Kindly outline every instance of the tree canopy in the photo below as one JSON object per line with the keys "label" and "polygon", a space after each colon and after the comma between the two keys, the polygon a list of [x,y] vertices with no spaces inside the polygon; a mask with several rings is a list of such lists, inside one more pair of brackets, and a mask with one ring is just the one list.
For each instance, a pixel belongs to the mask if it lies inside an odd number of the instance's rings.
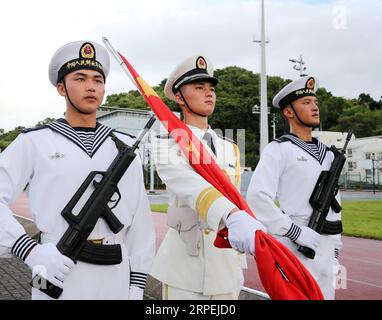
{"label": "tree canopy", "polygon": [[[209,121],[213,129],[220,129],[224,133],[225,129],[245,129],[246,165],[252,167],[256,166],[259,156],[259,129],[260,115],[252,113],[253,106],[260,105],[260,75],[236,66],[230,66],[215,71],[215,76],[220,80],[216,89],[217,101],[215,112]],[[320,129],[326,131],[336,131],[345,132],[351,129],[357,138],[371,136],[382,135],[382,96],[378,102],[366,93],[359,94],[358,98],[350,99],[335,96],[324,88],[320,87],[317,92],[320,108],[320,116],[321,120]],[[269,137],[272,138],[273,132],[271,122],[274,116],[276,126],[276,136],[282,135],[285,129],[284,121],[278,109],[271,107],[273,98],[281,88],[292,80],[276,76],[267,76],[267,84],[268,106],[270,107],[269,122]],[[132,90],[124,93],[113,94],[106,97],[105,105],[122,108],[143,109],[150,109],[137,90]],[[16,137],[23,127],[19,127],[6,133],[0,128],[0,148],[3,149]],[[159,85],[152,87],[171,110],[180,111],[175,103],[165,97],[163,91],[166,79],[163,79]],[[41,124],[52,119],[45,119]]]}

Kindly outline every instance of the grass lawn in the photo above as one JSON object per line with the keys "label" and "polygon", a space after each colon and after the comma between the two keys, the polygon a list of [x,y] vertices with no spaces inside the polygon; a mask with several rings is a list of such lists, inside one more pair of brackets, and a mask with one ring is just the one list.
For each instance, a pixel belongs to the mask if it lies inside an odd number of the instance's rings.
{"label": "grass lawn", "polygon": [[342,218],[344,230],[344,235],[354,236],[359,237],[370,238],[382,240],[382,200],[376,200],[354,201],[349,200],[347,201],[343,201],[342,205],[343,207],[342,214]]}
{"label": "grass lawn", "polygon": [[151,210],[155,212],[160,212],[167,213],[168,205],[166,204],[151,204]]}
{"label": "grass lawn", "polygon": [[[342,203],[343,208],[342,213],[342,218],[344,230],[344,235],[377,239],[382,240],[382,200],[373,200],[359,201],[347,200]],[[151,211],[167,213],[168,204],[151,204]]]}

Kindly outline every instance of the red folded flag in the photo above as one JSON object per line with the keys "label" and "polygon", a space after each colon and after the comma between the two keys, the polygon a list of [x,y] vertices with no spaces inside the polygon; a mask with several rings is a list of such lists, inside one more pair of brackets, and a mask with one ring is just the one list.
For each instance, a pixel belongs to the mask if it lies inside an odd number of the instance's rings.
{"label": "red folded flag", "polygon": [[[304,299],[317,300],[322,300],[323,296],[318,284],[308,271],[289,249],[271,236],[261,231],[257,231],[255,235],[256,262],[261,282],[271,299],[290,300],[300,300]],[[175,116],[156,93],[138,74],[122,54],[118,52],[137,85],[140,92],[152,110],[178,144],[187,157],[193,169],[240,209],[245,211],[255,218],[248,205],[237,189],[226,176],[200,141],[184,123]],[[228,231],[227,227],[219,232],[214,244],[218,248],[231,248],[228,239]]]}

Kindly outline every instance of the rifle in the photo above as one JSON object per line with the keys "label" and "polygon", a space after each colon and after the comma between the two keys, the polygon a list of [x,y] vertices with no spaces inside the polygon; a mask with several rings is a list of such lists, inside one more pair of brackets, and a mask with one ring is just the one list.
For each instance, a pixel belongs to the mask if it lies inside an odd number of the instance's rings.
{"label": "rifle", "polygon": [[[329,222],[325,221],[331,206],[334,212],[339,213],[342,208],[335,198],[338,192],[339,186],[338,181],[341,172],[346,160],[345,154],[347,146],[353,133],[349,131],[346,138],[345,145],[340,152],[333,144],[330,149],[334,154],[334,158],[329,171],[322,171],[317,181],[309,200],[309,202],[313,209],[309,222],[308,227],[321,234],[325,224]],[[310,248],[302,246],[298,246],[298,251],[305,255],[307,258],[314,259],[315,251]]]}
{"label": "rifle", "polygon": [[[121,195],[118,188],[118,183],[137,155],[135,151],[146,133],[155,121],[155,115],[152,115],[145,126],[144,129],[132,147],[125,144],[114,135],[112,137],[118,149],[118,154],[106,171],[91,171],[85,180],[62,211],[61,214],[69,225],[66,231],[57,244],[57,249],[64,255],[70,258],[76,263],[78,260],[95,264],[109,265],[121,263],[122,259],[121,248],[119,244],[115,245],[102,245],[94,244],[86,239],[93,230],[99,218],[103,218],[106,222],[114,234],[117,234],[124,226],[114,214],[112,211],[118,204],[121,198]],[[62,288],[56,286],[38,274],[32,280],[30,284],[41,291],[53,298],[58,299],[62,292]],[[76,206],[86,191],[93,184],[94,190],[77,215],[73,213]],[[95,176],[102,176],[101,181],[96,181]],[[114,202],[112,207],[107,206],[110,202]],[[118,199],[111,199],[117,193]]]}

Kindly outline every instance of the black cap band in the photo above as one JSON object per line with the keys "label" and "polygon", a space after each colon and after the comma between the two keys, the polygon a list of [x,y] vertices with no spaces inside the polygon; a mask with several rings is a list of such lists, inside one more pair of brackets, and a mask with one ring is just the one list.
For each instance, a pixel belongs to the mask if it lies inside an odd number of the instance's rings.
{"label": "black cap band", "polygon": [[103,77],[105,82],[105,76],[102,64],[96,60],[96,52],[95,48],[91,42],[85,42],[80,48],[78,58],[69,61],[62,65],[58,72],[57,83],[61,82],[66,75],[74,71],[84,69],[98,71]]}
{"label": "black cap band", "polygon": [[292,92],[290,93],[280,100],[279,105],[281,109],[282,109],[289,104],[294,101],[300,98],[307,96],[316,96],[316,94],[313,89],[311,89],[304,88]]}
{"label": "black cap band", "polygon": [[61,82],[66,75],[74,71],[84,69],[98,71],[103,77],[105,82],[105,76],[103,70],[102,64],[99,62],[95,60],[91,59],[74,59],[66,63],[59,69],[58,74],[57,83]]}
{"label": "black cap band", "polygon": [[174,94],[179,90],[181,86],[187,83],[194,82],[192,81],[204,80],[209,81],[215,85],[217,85],[218,81],[216,78],[209,75],[206,69],[205,69],[196,68],[191,70],[179,77],[172,87],[172,90]]}

